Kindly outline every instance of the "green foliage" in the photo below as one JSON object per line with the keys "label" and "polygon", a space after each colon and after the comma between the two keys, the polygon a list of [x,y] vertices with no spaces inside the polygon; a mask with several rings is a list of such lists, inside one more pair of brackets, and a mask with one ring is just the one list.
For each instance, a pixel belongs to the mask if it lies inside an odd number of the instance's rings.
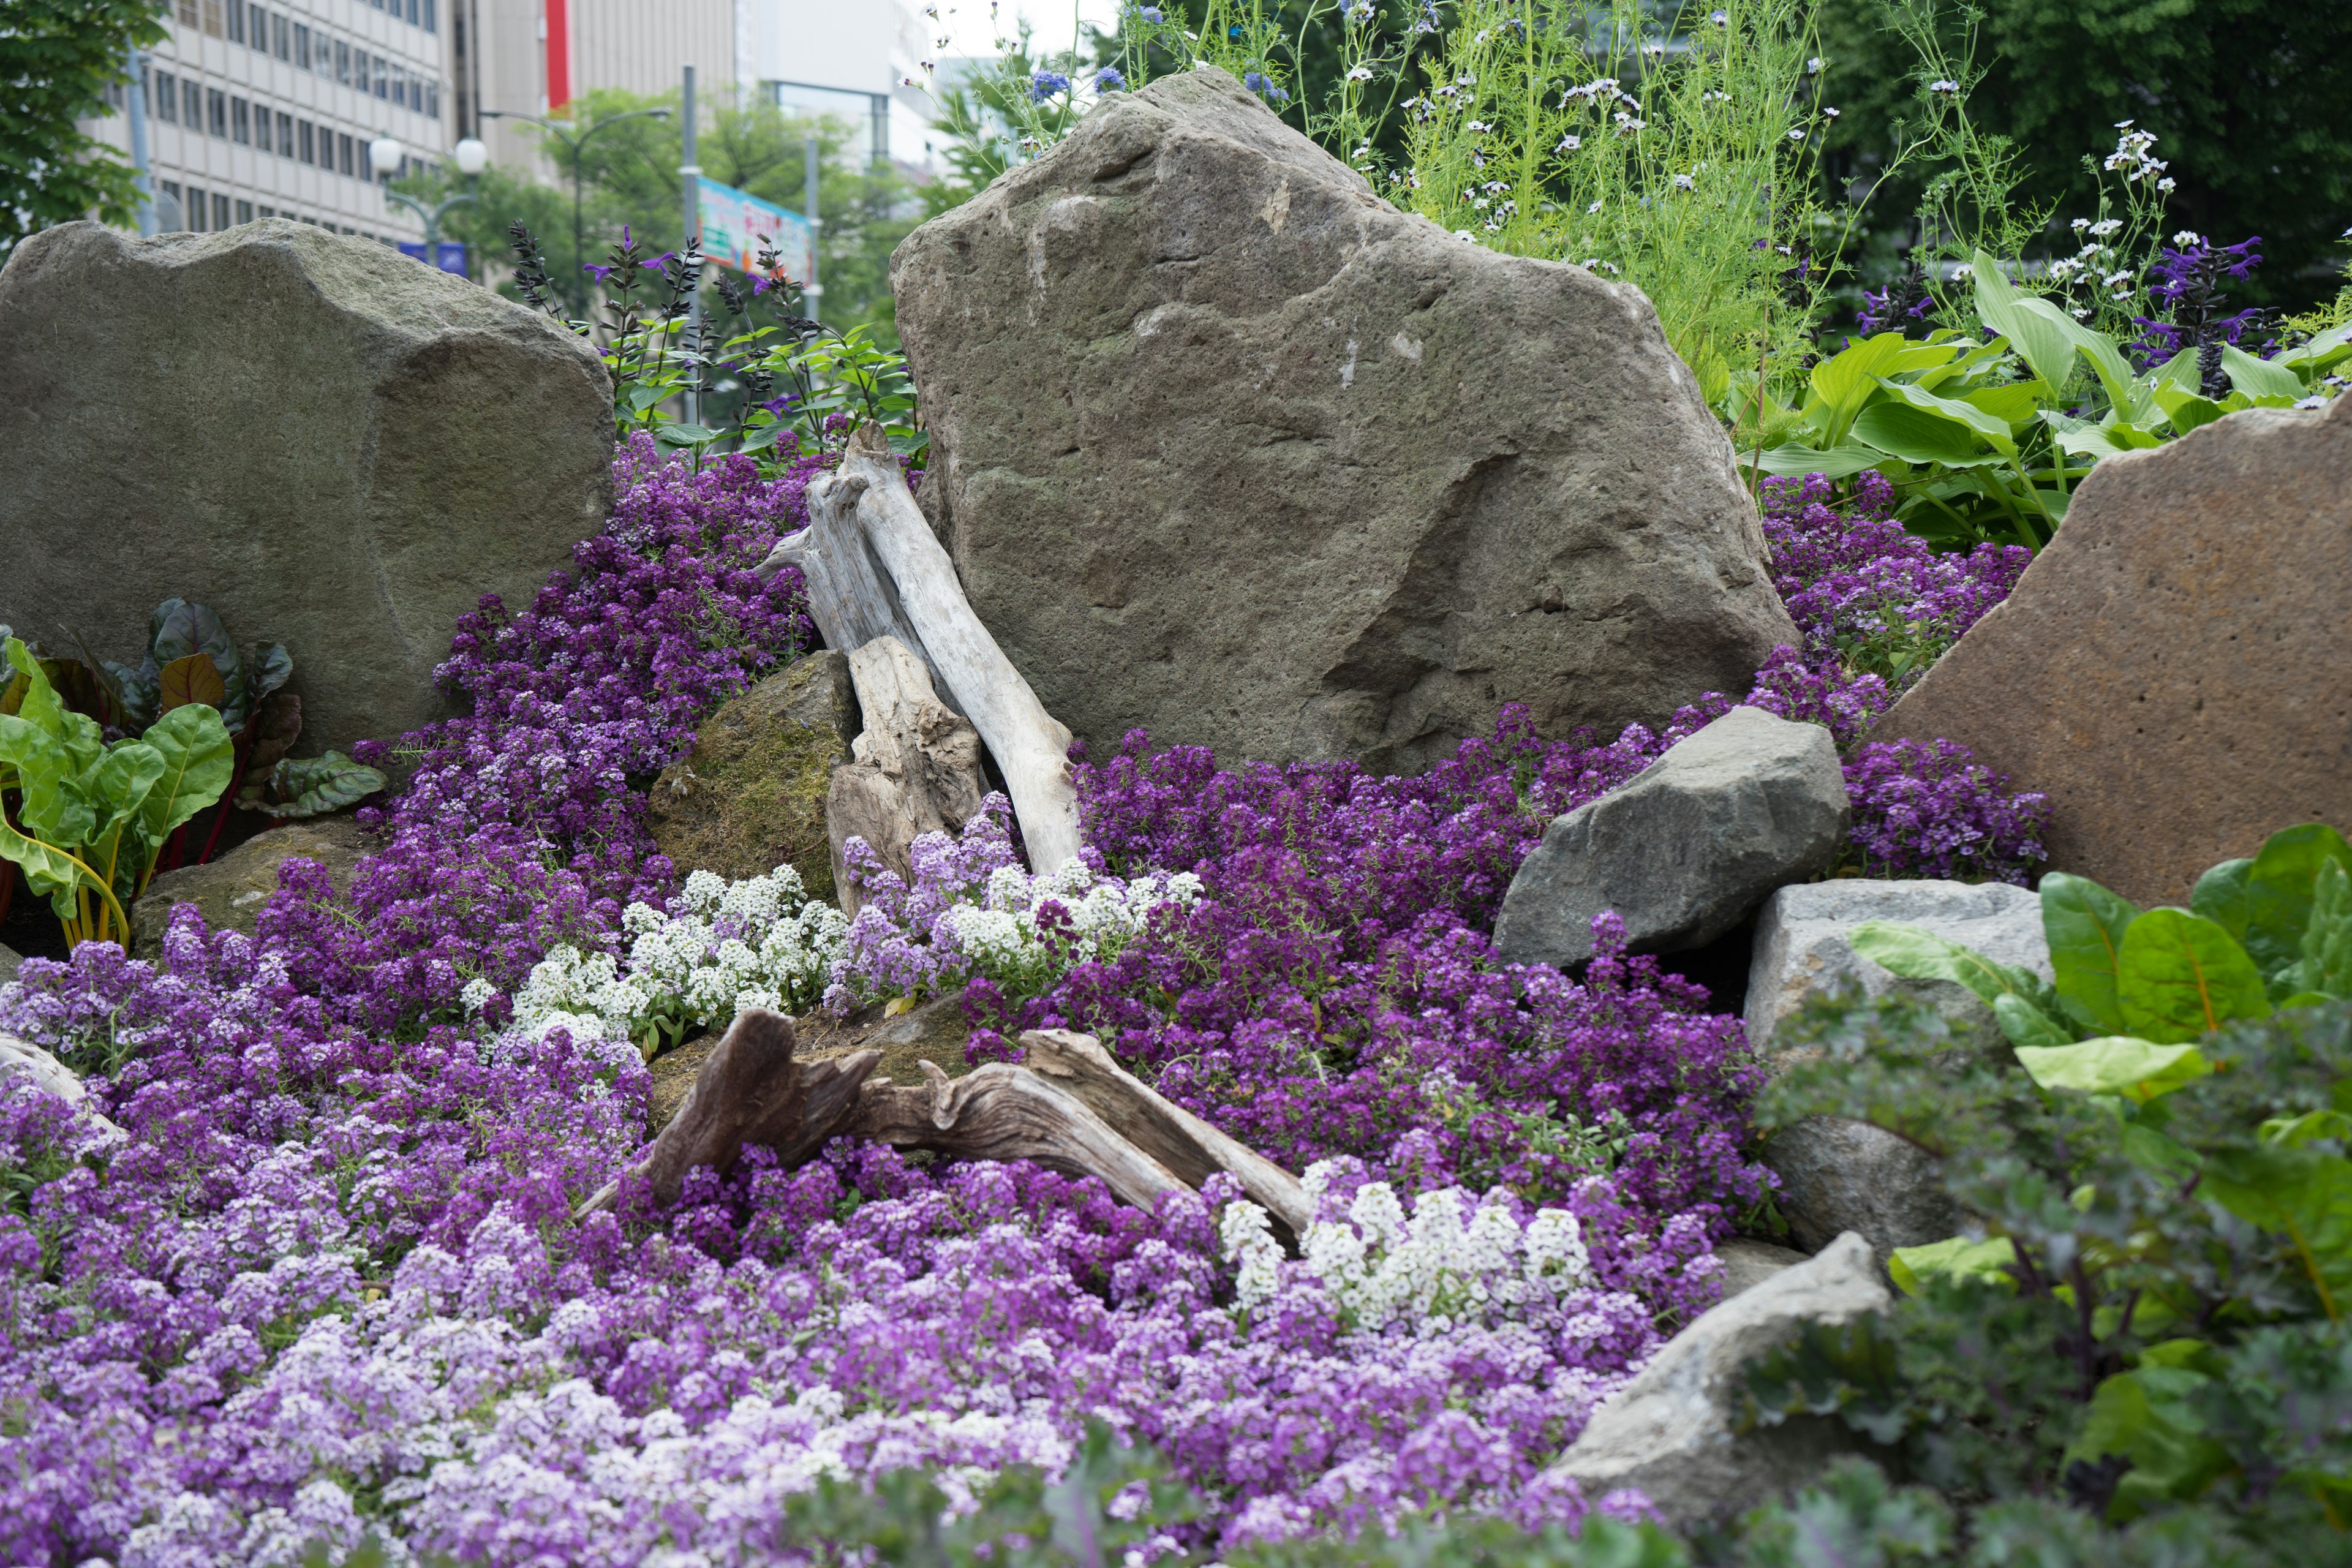
{"label": "green foliage", "polygon": [[10,0],[0,30],[0,83],[5,83],[6,110],[0,114],[0,260],[26,235],[50,226],[95,215],[103,222],[126,225],[134,221],[137,196],[132,170],[110,147],[81,131],[77,122],[114,113],[108,90],[128,81],[130,49],[160,42],[167,36],[157,0]]}
{"label": "green foliage", "polygon": [[237,799],[238,805],[278,819],[296,819],[329,814],[352,805],[386,786],[386,776],[375,768],[358,763],[341,752],[330,751],[320,758],[279,760],[263,780],[247,784]]}
{"label": "green foliage", "polygon": [[149,645],[137,668],[108,661],[101,666],[113,683],[110,695],[124,728],[146,728],[164,713],[189,701],[205,702],[219,710],[223,724],[232,735],[240,734],[270,697],[289,680],[294,664],[283,644],[255,645],[240,650],[213,610],[175,598],[163,601],[151,616]]}
{"label": "green foliage", "polygon": [[26,685],[16,713],[0,715],[0,786],[19,792],[16,821],[0,820],[0,855],[20,866],[33,892],[48,897],[71,944],[89,940],[128,941],[127,905],[142,887],[165,840],[175,829],[223,795],[233,781],[235,745],[215,707],[193,701],[166,710],[138,738],[105,742],[98,721],[61,702],[40,662],[13,636],[5,643],[6,658]]}

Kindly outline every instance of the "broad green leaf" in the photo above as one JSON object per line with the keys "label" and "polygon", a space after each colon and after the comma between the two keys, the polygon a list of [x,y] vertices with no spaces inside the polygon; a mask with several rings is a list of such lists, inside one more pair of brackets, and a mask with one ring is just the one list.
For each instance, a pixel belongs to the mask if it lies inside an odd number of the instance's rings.
{"label": "broad green leaf", "polygon": [[2311,915],[2319,868],[2332,862],[2352,871],[2352,847],[2335,828],[2316,822],[2285,828],[2266,838],[2247,875],[2248,910],[2245,946],[2263,973],[2273,974],[2302,957],[2302,936]]}
{"label": "broad green leaf", "polygon": [[19,639],[10,637],[5,643],[6,657],[26,684],[16,715],[38,727],[63,745],[71,771],[77,774],[96,762],[104,746],[101,732],[96,721],[64,706],[42,665]]}
{"label": "broad green leaf", "polygon": [[1994,258],[1979,249],[1972,258],[1970,273],[1979,316],[1988,330],[2005,338],[2042,383],[2062,391],[2073,375],[2075,350],[2067,331],[2021,309],[2026,299],[2007,281]]}
{"label": "broad green leaf", "polygon": [[2301,942],[2301,958],[2280,973],[2273,989],[2294,996],[2316,994],[2331,997],[2352,997],[2352,874],[2333,861],[2322,865],[2315,881],[2314,902]]}
{"label": "broad green leaf", "polygon": [[1807,414],[1822,437],[1824,446],[1834,447],[1842,441],[1855,414],[1877,387],[1876,376],[1894,368],[1909,346],[1900,332],[1886,331],[1864,339],[1814,365],[1809,379],[1813,396]]}
{"label": "broad green leaf", "polygon": [[282,759],[272,772],[266,786],[251,786],[240,795],[238,805],[278,818],[301,818],[329,813],[352,805],[386,785],[386,778],[379,770],[357,763],[342,752],[331,751],[319,759]]}
{"label": "broad green leaf", "polygon": [[165,769],[141,805],[138,830],[152,849],[160,847],[173,830],[220,798],[233,780],[234,743],[215,710],[201,705],[188,705],[165,713],[141,738],[162,756]]}
{"label": "broad green leaf", "polygon": [[2201,876],[2191,892],[2190,911],[2214,921],[2243,943],[2250,914],[2249,874],[2254,862],[2250,858],[2238,858],[2219,863]]}
{"label": "broad green leaf", "polygon": [[767,425],[752,430],[744,437],[738,448],[740,452],[748,454],[765,450],[773,446],[787,432],[787,427],[780,423]]}
{"label": "broad green leaf", "polygon": [[1962,395],[1959,400],[2003,422],[2012,430],[2035,422],[2044,403],[2055,400],[2047,384],[2035,380],[1977,389]]}
{"label": "broad green leaf", "polygon": [[0,858],[14,862],[26,872],[28,887],[34,893],[50,898],[53,911],[61,919],[73,919],[72,889],[87,881],[73,859],[55,847],[27,837],[5,821],[0,821]]}
{"label": "broad green leaf", "polygon": [[2343,1142],[2352,1139],[2352,1116],[2336,1109],[2318,1109],[2290,1118],[2272,1118],[2262,1123],[2257,1132],[2263,1142],[2289,1148],[2300,1148],[2322,1140]]}
{"label": "broad green leaf", "polygon": [[221,710],[225,705],[226,691],[225,680],[208,655],[198,652],[173,661],[162,668],[159,683],[159,710],[165,712],[194,702]]}
{"label": "broad green leaf", "polygon": [[[1882,378],[1880,384],[1890,394],[1914,408],[1954,422],[2004,456],[2014,456],[2018,449],[2007,421],[1964,400],[1945,398],[1919,387]],[[1864,418],[1872,411],[1866,409]]]}
{"label": "broad green leaf", "polygon": [[2302,398],[2306,389],[2301,377],[2290,367],[2263,361],[2231,344],[2221,348],[2221,362],[2235,388],[2253,397],[2284,397],[2291,401]]}
{"label": "broad green leaf", "polygon": [[1864,408],[1852,425],[1853,438],[1889,456],[1916,464],[1941,464],[1948,468],[1960,468],[1992,459],[1990,454],[1981,452],[1973,433],[1967,426],[1903,403],[1880,402]]}
{"label": "broad green leaf", "polygon": [[2120,947],[2117,974],[2118,1001],[2126,1027],[2135,1034],[2163,1045],[2193,1040],[2231,1020],[2264,1018],[2273,1012],[2261,974],[2245,951],[2218,923],[2179,909],[2160,909],[2144,913],[2132,922]]}
{"label": "broad green leaf", "polygon": [[2013,1047],[2060,1047],[2074,1043],[2071,1032],[2021,995],[2005,994],[1995,997],[1991,1005],[1997,1021]]}
{"label": "broad green leaf", "polygon": [[2226,1149],[2207,1153],[2200,1190],[2245,1220],[2289,1238],[2330,1320],[2342,1321],[2352,1302],[2352,1161],[2319,1149],[2265,1142],[2250,1149]]}
{"label": "broad green leaf", "polygon": [[2210,1380],[2200,1373],[2179,1367],[2144,1365],[2140,1370],[2111,1375],[2096,1388],[2080,1430],[2062,1457],[2062,1467],[2096,1463],[2110,1454],[2131,1460],[2108,1505],[2106,1516],[2110,1522],[2124,1522],[2168,1500],[2193,1500],[2231,1465],[2228,1450],[2204,1435],[2193,1404],[2197,1392]]}
{"label": "broad green leaf", "polygon": [[2005,1270],[2014,1263],[2014,1247],[2009,1237],[2000,1237],[1975,1241],[1960,1237],[1933,1244],[1895,1248],[1889,1256],[1888,1273],[1895,1284],[1908,1295],[1918,1296],[1926,1279],[1938,1276],[2005,1279]]}
{"label": "broad green leaf", "polygon": [[55,736],[22,716],[0,716],[0,760],[15,769],[19,799],[15,816],[30,837],[70,851],[85,842],[95,826],[96,816],[79,783],[84,770],[77,767],[69,752]]}
{"label": "broad green leaf", "polygon": [[2125,935],[2140,912],[2129,902],[2085,878],[2055,871],[2044,874],[2040,889],[2041,910],[2055,984],[2064,1007],[2085,1026],[2113,1034],[2125,1032],[2125,1025],[2116,993],[2119,956]]}
{"label": "broad green leaf", "polygon": [[2043,409],[2039,416],[2052,430],[2060,448],[2070,455],[2104,458],[2121,455],[2130,450],[2153,448],[2163,444],[2161,437],[2128,423],[2116,421],[2114,417],[2100,422],[2074,419],[2054,409]]}
{"label": "broad green leaf", "polygon": [[[117,743],[80,782],[84,795],[99,816],[101,832],[110,823],[135,816],[149,794],[167,771],[163,756],[156,748],[140,742],[129,741]],[[92,861],[93,868],[103,874],[105,868]]]}
{"label": "broad green leaf", "polygon": [[705,443],[717,439],[721,433],[698,424],[688,424],[681,421],[664,424],[654,432],[656,442],[670,446],[688,446]]}
{"label": "broad green leaf", "polygon": [[1918,927],[1873,921],[1858,924],[1848,938],[1853,952],[1906,978],[1950,981],[1964,985],[1990,1006],[2001,994],[2030,995],[2032,978],[1984,957],[1959,944]]}
{"label": "broad green leaf", "polygon": [[2141,1120],[2125,1123],[2121,1130],[2121,1144],[2126,1156],[2135,1163],[2170,1181],[2184,1184],[2200,1171],[2202,1163],[2195,1152]]}
{"label": "broad green leaf", "polygon": [[2015,1052],[2021,1067],[2040,1088],[2098,1094],[2118,1094],[2143,1104],[2210,1073],[2210,1064],[2195,1047],[2184,1044],[2164,1045],[2131,1037],[2105,1037],[2078,1044],[2054,1047],[2019,1047]]}
{"label": "broad green leaf", "polygon": [[1754,471],[1774,478],[1801,479],[1818,472],[1832,479],[1847,478],[1887,462],[1886,453],[1865,446],[1845,445],[1824,449],[1798,444],[1786,444],[1774,447],[1738,453],[1736,465],[1744,472]]}
{"label": "broad green leaf", "polygon": [[2153,400],[2163,411],[2177,435],[2185,435],[2222,416],[2224,411],[2215,404],[2199,395],[2193,387],[2182,388],[2171,383],[2159,381],[2152,385]]}

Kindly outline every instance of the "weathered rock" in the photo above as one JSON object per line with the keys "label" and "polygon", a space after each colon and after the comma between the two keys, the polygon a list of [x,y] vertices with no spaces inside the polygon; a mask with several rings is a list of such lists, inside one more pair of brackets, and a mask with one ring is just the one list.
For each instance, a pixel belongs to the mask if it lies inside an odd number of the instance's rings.
{"label": "weathered rock", "polygon": [[0,943],[0,985],[14,980],[23,961],[23,955],[5,943]]}
{"label": "weathered rock", "polygon": [[240,641],[282,641],[292,653],[310,747],[347,747],[361,736],[394,737],[448,710],[432,679],[457,619],[490,591],[520,606],[604,521],[612,495],[609,380],[592,347],[490,290],[411,261],[383,246],[281,219],[217,232],[137,238],[93,223],[66,223],[17,245],[0,279],[0,450],[10,454],[0,494],[0,536],[11,542],[0,617],[56,650],[139,662],[152,610],[167,596],[208,604]]}
{"label": "weathered rock", "polygon": [[834,770],[824,810],[838,903],[853,918],[864,901],[862,891],[845,868],[844,850],[850,837],[860,837],[903,882],[913,883],[909,848],[914,839],[929,832],[957,832],[979,809],[986,788],[981,770],[982,741],[971,723],[938,700],[926,665],[897,638],[885,637],[851,652],[847,658],[866,725],[852,745],[854,763]]}
{"label": "weathered rock", "polygon": [[1733,1429],[1742,1399],[1741,1366],[1750,1359],[1792,1339],[1808,1320],[1836,1325],[1886,1309],[1890,1299],[1864,1238],[1846,1235],[1814,1257],[1713,1308],[1673,1338],[1632,1383],[1601,1407],[1549,1475],[1576,1479],[1588,1498],[1629,1486],[1643,1492],[1669,1525],[1683,1530],[1738,1511],[1806,1482],[1850,1443],[1842,1423],[1807,1416],[1742,1435]]}
{"label": "weathered rock", "polygon": [[2352,640],[2344,631],[2352,595],[2352,398],[2316,412],[2256,408],[2234,414],[2160,447],[2103,460],[2079,489],[2054,542],[2035,559],[2006,602],[1988,615],[1873,729],[1873,740],[1951,738],[2053,805],[2045,841],[2053,868],[2084,874],[2142,905],[2186,902],[2196,876],[2221,859],[2252,855],[2271,831],[2306,820],[2352,826]]}
{"label": "weathered rock", "polygon": [[159,955],[173,910],[182,904],[195,904],[208,927],[254,933],[260,910],[279,888],[279,866],[291,858],[303,857],[321,863],[338,894],[348,892],[352,873],[371,845],[363,830],[350,817],[333,816],[296,822],[262,832],[214,861],[156,875],[131,909],[133,955],[151,960]]}
{"label": "weathered rock", "polygon": [[1714,1251],[1724,1266],[1724,1300],[1727,1300],[1759,1286],[1791,1268],[1806,1263],[1807,1254],[1777,1244],[1747,1237],[1737,1237],[1717,1246]]}
{"label": "weathered rock", "polygon": [[1876,880],[1842,879],[1780,888],[1762,906],[1754,936],[1745,1012],[1748,1038],[1759,1050],[1768,1048],[1779,1022],[1795,1012],[1808,997],[1850,983],[1870,998],[1892,993],[1925,1002],[1953,1023],[1993,1027],[1991,1012],[1972,992],[1954,982],[1904,979],[1854,952],[1848,939],[1853,927],[1870,920],[1917,925],[2003,963],[2053,976],[2037,895],[2027,889],[1999,883],[1969,884],[1941,880]]}
{"label": "weathered rock", "polygon": [[1628,784],[1554,820],[1513,879],[1496,922],[1495,948],[1507,962],[1574,965],[1591,954],[1591,921],[1605,909],[1621,914],[1634,952],[1677,952],[1699,947],[1736,928],[1773,889],[1818,873],[1832,862],[1842,838],[1849,805],[1835,747],[1828,730],[1743,707],[1735,709],[1675,745]]}
{"label": "weathered rock", "polygon": [[1779,1131],[1765,1145],[1760,1157],[1781,1179],[1775,1201],[1797,1246],[1811,1251],[1849,1232],[1861,1235],[1882,1261],[1896,1247],[1923,1245],[1948,1238],[1962,1230],[1966,1215],[1939,1184],[1939,1161],[1916,1144],[1867,1122],[1816,1115]]}
{"label": "weathered rock", "polygon": [[1394,208],[1220,71],[1204,68],[1108,100],[1061,144],[909,236],[893,257],[898,318],[933,442],[921,500],[950,547],[972,606],[1048,710],[1104,756],[1129,728],[1248,758],[1355,757],[1381,769],[1416,771],[1490,726],[1503,701],[1527,701],[1546,732],[1661,719],[1707,689],[1742,690],[1763,657],[1796,635],[1764,574],[1761,532],[1721,431],[1639,292],[1578,268],[1492,252]]}
{"label": "weathered rock", "polygon": [[828,649],[799,659],[717,709],[698,730],[692,752],[662,773],[648,794],[647,821],[658,847],[683,872],[704,868],[730,880],[761,876],[789,863],[812,897],[829,901],[835,896],[833,861],[825,826],[825,804],[834,768],[847,763],[860,721],[846,658]]}

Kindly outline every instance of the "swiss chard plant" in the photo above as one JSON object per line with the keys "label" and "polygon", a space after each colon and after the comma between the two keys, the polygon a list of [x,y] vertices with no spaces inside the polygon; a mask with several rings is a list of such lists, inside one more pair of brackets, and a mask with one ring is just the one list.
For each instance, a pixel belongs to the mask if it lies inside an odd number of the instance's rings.
{"label": "swiss chard plant", "polygon": [[161,712],[137,737],[107,742],[99,721],[67,706],[26,644],[12,636],[5,642],[6,659],[24,686],[15,713],[0,714],[0,789],[17,792],[13,818],[0,811],[0,855],[20,868],[31,891],[48,897],[72,946],[86,941],[129,942],[128,906],[143,888],[165,843],[179,827],[228,790],[236,750],[217,709],[205,701],[183,701]]}

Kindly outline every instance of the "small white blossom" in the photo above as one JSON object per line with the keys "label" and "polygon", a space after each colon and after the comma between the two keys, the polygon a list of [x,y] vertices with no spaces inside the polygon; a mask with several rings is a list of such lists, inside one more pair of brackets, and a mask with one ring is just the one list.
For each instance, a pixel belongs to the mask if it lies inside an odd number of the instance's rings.
{"label": "small white blossom", "polygon": [[2200,246],[2204,244],[2203,237],[2196,231],[2184,229],[2177,232],[2171,237],[2171,243],[2176,247],[2184,248]]}
{"label": "small white blossom", "polygon": [[1581,138],[1572,133],[1563,137],[1555,149],[1561,153],[1574,152],[1581,147]]}
{"label": "small white blossom", "polygon": [[1948,96],[1957,96],[1960,90],[1960,84],[1956,80],[1945,79],[1934,81],[1929,84],[1928,89],[1931,93]]}

